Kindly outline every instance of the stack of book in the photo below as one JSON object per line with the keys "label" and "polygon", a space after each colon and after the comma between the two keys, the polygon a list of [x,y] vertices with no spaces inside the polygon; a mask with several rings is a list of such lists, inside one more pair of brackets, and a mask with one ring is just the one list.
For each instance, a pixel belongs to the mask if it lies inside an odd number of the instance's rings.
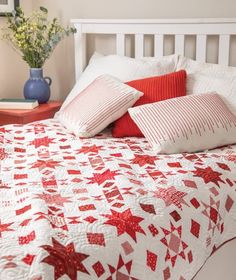
{"label": "stack of book", "polygon": [[39,104],[37,100],[29,99],[0,99],[0,109],[33,109],[40,105]]}

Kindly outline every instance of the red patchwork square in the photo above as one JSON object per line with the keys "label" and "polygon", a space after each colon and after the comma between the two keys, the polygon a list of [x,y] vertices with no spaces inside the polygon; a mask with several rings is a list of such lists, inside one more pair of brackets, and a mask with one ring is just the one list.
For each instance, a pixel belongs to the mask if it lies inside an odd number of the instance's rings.
{"label": "red patchwork square", "polygon": [[105,241],[103,233],[87,233],[87,238],[89,243],[92,244],[93,244],[101,246],[105,246]]}
{"label": "red patchwork square", "polygon": [[105,272],[104,268],[100,262],[99,261],[97,262],[92,266],[94,270],[97,275],[97,277],[101,277],[104,273]]}

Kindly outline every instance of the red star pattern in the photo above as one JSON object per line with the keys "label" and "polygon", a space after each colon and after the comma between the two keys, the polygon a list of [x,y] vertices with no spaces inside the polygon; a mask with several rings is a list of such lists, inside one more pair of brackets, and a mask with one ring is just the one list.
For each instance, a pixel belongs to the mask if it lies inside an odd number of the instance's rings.
{"label": "red star pattern", "polygon": [[118,171],[110,171],[109,169],[107,170],[102,173],[93,173],[94,177],[90,178],[87,179],[90,180],[89,184],[91,184],[96,183],[100,185],[109,180],[114,180],[115,178],[115,176],[119,175]]}
{"label": "red star pattern", "polygon": [[161,240],[162,243],[167,246],[167,250],[165,259],[166,261],[170,260],[172,265],[174,268],[177,258],[180,257],[185,260],[186,258],[186,250],[189,246],[183,241],[182,240],[182,226],[176,227],[171,223],[170,224],[170,229],[162,228],[162,230],[165,236]]}
{"label": "red star pattern", "polygon": [[137,164],[141,167],[147,165],[154,165],[156,160],[158,159],[154,156],[143,155],[135,154],[134,154],[134,159],[131,160],[132,164]]}
{"label": "red star pattern", "polygon": [[207,203],[202,202],[203,207],[204,205],[204,209],[202,212],[205,216],[209,218],[209,223],[208,227],[209,233],[214,232],[217,228],[219,232],[221,230],[222,222],[222,218],[220,214],[220,201],[214,201],[214,200],[211,196],[210,198],[210,204],[205,204]]}
{"label": "red star pattern", "polygon": [[136,243],[136,232],[139,233],[145,234],[144,230],[140,227],[139,223],[144,220],[143,219],[143,218],[136,216],[132,215],[132,214],[129,208],[123,212],[117,212],[113,210],[111,210],[112,215],[105,215],[103,216],[109,219],[103,224],[105,224],[114,226],[117,228],[117,232],[118,236],[123,235],[121,234],[127,233]]}
{"label": "red star pattern", "polygon": [[158,188],[158,190],[154,192],[154,196],[163,200],[164,201],[166,206],[174,205],[180,209],[182,210],[182,204],[188,206],[188,205],[183,198],[187,195],[187,193],[179,191],[173,186],[169,188]]}
{"label": "red star pattern", "polygon": [[41,170],[45,168],[50,168],[55,169],[55,167],[60,166],[61,166],[59,161],[49,160],[46,161],[42,160],[36,160],[38,161],[34,163],[31,168],[39,168],[39,170]]}
{"label": "red star pattern", "polygon": [[205,153],[169,155],[156,155],[150,148],[148,142],[143,138],[125,138],[115,139],[105,132],[97,137],[86,139],[80,139],[65,129],[57,120],[53,119],[26,125],[10,125],[5,129],[0,129],[0,178],[0,238],[2,246],[0,246],[0,274],[6,275],[11,272],[14,276],[21,271],[30,276],[30,280],[55,279],[73,279],[126,280],[159,278],[165,280],[176,279],[181,280],[194,278],[200,264],[205,262],[209,252],[217,248],[230,237],[236,237],[236,226],[233,220],[236,209],[236,158],[235,145],[225,147]]}
{"label": "red star pattern", "polygon": [[101,146],[91,145],[93,146],[84,146],[80,149],[77,150],[77,153],[80,154],[86,154],[93,153],[98,154],[98,152],[103,150],[103,147]]}
{"label": "red star pattern", "polygon": [[198,166],[194,172],[193,170],[194,177],[199,177],[203,179],[206,184],[210,183],[211,182],[215,184],[219,187],[219,182],[225,183],[224,182],[220,177],[222,174],[216,171],[215,171],[209,166],[210,167],[202,168],[198,168]]}
{"label": "red star pattern", "polygon": [[53,195],[44,193],[42,194],[38,194],[37,193],[36,198],[44,200],[47,204],[52,205],[64,206],[64,203],[69,203],[71,202],[70,197],[63,197],[59,194],[57,194]]}
{"label": "red star pattern", "polygon": [[73,242],[65,246],[59,243],[56,239],[52,238],[52,246],[49,245],[45,245],[41,246],[44,250],[48,252],[49,255],[42,260],[41,262],[54,266],[54,276],[55,280],[56,280],[63,276],[63,275],[67,275],[71,280],[76,280],[77,278],[77,273],[78,271],[86,274],[90,274],[82,263],[83,261],[89,257],[88,255],[81,253],[76,252],[74,246]]}
{"label": "red star pattern", "polygon": [[29,143],[31,144],[29,145],[34,145],[36,149],[37,148],[42,146],[49,147],[49,144],[54,143],[54,141],[53,143],[54,138],[50,138],[47,136],[46,136],[42,138],[37,138]]}

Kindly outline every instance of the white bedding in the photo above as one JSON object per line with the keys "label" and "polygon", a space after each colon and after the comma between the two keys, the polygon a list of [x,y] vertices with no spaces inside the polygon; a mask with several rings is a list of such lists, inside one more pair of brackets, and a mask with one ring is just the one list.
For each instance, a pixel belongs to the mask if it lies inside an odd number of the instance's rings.
{"label": "white bedding", "polygon": [[54,119],[26,125],[12,125],[0,128],[0,254],[0,279],[49,279],[138,279],[142,280],[153,279],[190,280],[201,267],[212,252],[224,242],[236,236],[236,146],[228,147],[206,153],[162,156],[153,154],[144,138],[133,138],[115,139],[105,135],[94,138],[80,140],[70,133]]}

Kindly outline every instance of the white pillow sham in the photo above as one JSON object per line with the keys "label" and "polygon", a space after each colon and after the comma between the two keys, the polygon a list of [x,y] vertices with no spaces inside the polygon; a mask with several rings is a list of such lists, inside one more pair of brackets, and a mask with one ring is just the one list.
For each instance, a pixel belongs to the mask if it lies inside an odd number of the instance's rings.
{"label": "white pillow sham", "polygon": [[188,152],[190,153],[207,149],[212,149],[221,146],[236,143],[236,117],[228,108],[218,94],[214,93],[193,95],[175,98],[141,106],[131,108],[128,110],[131,117],[157,153],[163,153],[167,154]]}
{"label": "white pillow sham", "polygon": [[154,76],[163,75],[175,71],[178,59],[178,55],[174,55],[166,56],[160,59],[154,58],[153,57],[140,59],[136,59],[128,57],[116,55],[110,55],[104,56],[96,52],[91,58],[87,67],[67,97],[62,106],[61,110],[95,79],[101,75],[108,74],[113,76],[124,82],[132,80]]}
{"label": "white pillow sham", "polygon": [[227,105],[232,112],[236,115],[236,75],[231,78],[217,78],[198,73],[196,74],[190,74],[187,76],[187,80],[186,89],[187,95],[192,94],[199,94],[203,92],[210,92],[217,91],[217,92],[221,97]]}
{"label": "white pillow sham", "polygon": [[110,124],[127,112],[127,111],[143,94],[143,93],[123,83],[110,75],[102,75],[97,78],[66,106],[61,111],[59,118],[60,122],[77,136],[82,137],[92,137],[100,132]]}
{"label": "white pillow sham", "polygon": [[177,70],[183,69],[188,73],[187,79],[187,83],[186,87],[187,95],[194,94],[198,94],[206,92],[211,92],[215,91],[220,94],[224,101],[233,113],[236,115],[236,67],[223,66],[221,65],[208,63],[198,62],[188,58],[179,55],[177,66]]}
{"label": "white pillow sham", "polygon": [[235,76],[236,76],[236,67],[226,66],[218,64],[199,62],[183,56],[179,54],[177,65],[177,70],[181,70],[184,69],[189,74],[200,74],[216,78],[225,79],[230,79]]}

